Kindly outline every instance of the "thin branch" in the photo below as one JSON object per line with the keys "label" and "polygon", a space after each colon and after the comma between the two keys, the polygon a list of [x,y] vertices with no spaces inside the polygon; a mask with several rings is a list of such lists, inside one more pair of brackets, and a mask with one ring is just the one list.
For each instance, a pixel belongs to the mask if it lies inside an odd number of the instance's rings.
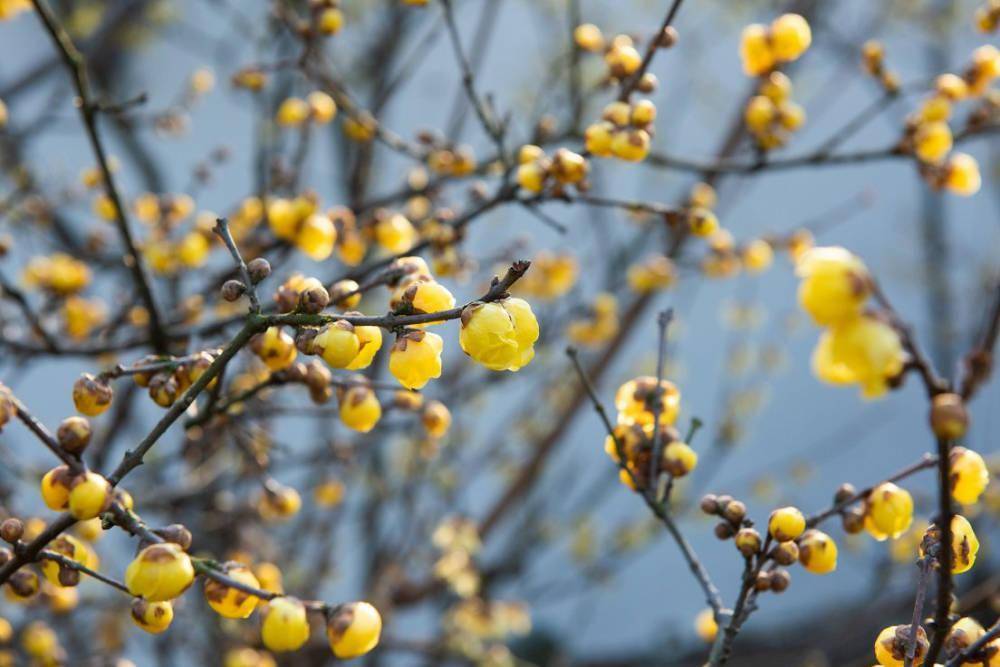
{"label": "thin branch", "polygon": [[[665,526],[679,548],[688,566],[704,592],[707,602],[717,615],[723,610],[724,605],[720,594],[693,548],[680,531],[661,503],[655,502],[643,493],[639,493],[649,507]],[[579,361],[577,351],[570,346],[566,351],[593,407],[598,414],[609,436],[613,439],[618,455],[618,466],[625,471],[635,483],[634,475],[626,463],[624,447],[615,433],[613,425],[593,385]]]}
{"label": "thin branch", "polygon": [[624,80],[618,96],[618,101],[627,102],[632,93],[648,69],[658,50],[663,48],[661,41],[665,32],[671,25],[684,0],[673,0],[658,31],[650,41],[640,67],[631,75]]}
{"label": "thin branch", "polygon": [[230,231],[227,218],[217,218],[215,227],[213,229],[214,233],[222,239],[237,265],[240,275],[250,302],[250,312],[258,315],[261,311],[260,303],[256,292],[255,285],[249,273],[248,267],[241,254]]}
{"label": "thin branch", "polygon": [[653,393],[654,400],[653,411],[653,454],[649,468],[649,487],[646,492],[653,495],[653,499],[657,502],[662,502],[663,498],[659,497],[660,486],[659,482],[661,461],[664,447],[663,436],[660,426],[662,414],[662,405],[663,391],[662,387],[667,341],[666,332],[673,316],[673,310],[669,309],[660,313],[657,318],[658,334],[658,339],[656,373],[656,386]]}
{"label": "thin branch", "polygon": [[130,268],[149,316],[149,327],[150,337],[157,350],[163,352],[167,350],[167,342],[162,325],[162,318],[154,298],[150,281],[142,258],[137,249],[127,216],[126,208],[117,188],[108,160],[104,145],[97,128],[96,118],[100,108],[91,93],[85,60],[44,0],[31,0],[44,26],[58,49],[66,67],[70,72],[78,97],[77,106],[102,176],[102,182],[107,196],[115,209],[115,223],[126,251],[125,264]]}

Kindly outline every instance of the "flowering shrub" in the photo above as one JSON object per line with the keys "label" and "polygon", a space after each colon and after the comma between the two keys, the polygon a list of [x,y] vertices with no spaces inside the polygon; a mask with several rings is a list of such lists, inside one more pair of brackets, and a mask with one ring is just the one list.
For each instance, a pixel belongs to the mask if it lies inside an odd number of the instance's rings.
{"label": "flowering shrub", "polygon": [[[167,5],[0,0],[0,36],[13,26],[38,37],[73,96],[57,90],[43,111],[17,98],[41,73],[0,89],[0,348],[0,454],[6,462],[0,494],[0,664],[129,664],[129,638],[145,633],[186,640],[154,644],[165,661],[246,667],[413,653],[429,664],[555,664],[528,641],[534,613],[554,596],[552,580],[539,587],[531,563],[553,545],[574,565],[570,590],[586,590],[626,569],[627,558],[662,533],[679,552],[709,608],[683,610],[701,641],[696,664],[738,664],[742,630],[772,596],[800,588],[793,572],[837,578],[863,538],[913,569],[913,613],[872,628],[864,649],[883,667],[1000,665],[1000,623],[972,615],[955,597],[991,556],[980,518],[996,499],[989,461],[972,440],[972,402],[989,384],[1000,324],[996,252],[989,257],[989,288],[956,370],[927,352],[913,313],[883,287],[888,270],[847,241],[817,240],[829,220],[754,236],[741,232],[728,179],[803,168],[902,162],[917,172],[926,202],[967,199],[989,185],[989,174],[962,145],[974,146],[1000,130],[1000,49],[977,45],[963,66],[904,84],[906,65],[870,34],[850,45],[820,7],[763,8],[723,45],[746,90],[737,101],[719,155],[685,158],[671,151],[675,107],[654,71],[681,49],[697,3],[671,0],[656,30],[616,33],[578,0],[530,9],[566,12],[545,88],[544,113],[519,113],[510,93],[496,94],[479,71],[500,3],[485,3],[473,43],[455,0],[260,2],[226,6],[239,43],[223,64],[231,91],[254,116],[253,137],[223,127],[226,144],[196,166],[186,188],[171,192],[146,139],[181,140],[218,84],[211,67],[198,68],[164,110],[157,89],[130,98],[121,94],[125,63],[148,41],[171,36]],[[880,406],[914,400],[904,386],[919,385],[925,455],[899,470],[888,447],[869,487],[840,484],[826,509],[703,490],[760,405],[760,392],[728,388],[717,416],[697,388],[705,373],[684,375],[672,340],[708,333],[683,330],[684,300],[698,285],[730,279],[750,289],[777,272],[799,283],[784,303],[818,328],[811,362],[784,349],[760,350],[758,367],[773,371],[784,360],[812,371],[816,396],[842,396],[827,385],[851,385]],[[822,49],[835,49],[881,97],[810,151],[800,147],[812,129],[809,73]],[[458,97],[446,128],[411,132],[396,129],[386,108],[404,94],[430,49],[444,46],[458,73]],[[78,182],[68,184],[29,148],[36,134],[71,125],[90,151]],[[605,541],[600,493],[586,491],[586,512],[575,507],[575,482],[600,447],[608,457],[597,478],[633,514]],[[627,197],[618,180],[661,171],[693,175],[670,200]],[[895,102],[907,108],[885,147],[851,151],[844,145]],[[497,224],[485,241],[478,230],[514,209],[561,239],[547,250]],[[700,558],[694,534],[722,543],[738,574],[730,586]],[[232,197],[212,185],[215,174],[241,158],[251,165],[255,183]],[[597,252],[586,257],[583,211],[630,220],[638,230],[595,230]],[[641,369],[613,363],[635,331],[659,334]],[[990,34],[1000,25],[1000,3],[991,0],[967,12],[969,26]],[[44,398],[21,389],[21,373],[47,372]],[[568,433],[576,417],[589,404],[603,429]],[[923,228],[929,258],[945,244],[942,224]],[[737,307],[728,313],[731,330],[751,329],[756,314]],[[418,24],[430,31],[407,58],[398,51]],[[552,475],[554,451],[570,440],[574,459]],[[5,68],[32,66],[0,40]],[[725,363],[735,376],[749,363],[734,347]],[[424,611],[419,641],[404,618],[414,608]],[[319,153],[335,164],[335,179],[312,158]],[[779,200],[768,205],[774,219],[786,214]],[[349,593],[330,583],[344,572]],[[927,278],[933,301],[941,275]]]}

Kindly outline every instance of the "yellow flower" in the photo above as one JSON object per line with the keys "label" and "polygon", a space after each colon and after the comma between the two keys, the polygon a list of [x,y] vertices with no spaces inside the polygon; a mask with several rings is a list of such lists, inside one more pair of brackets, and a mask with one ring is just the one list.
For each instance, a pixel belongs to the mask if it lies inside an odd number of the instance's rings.
{"label": "yellow flower", "polygon": [[304,100],[295,97],[291,97],[284,100],[279,107],[276,113],[275,120],[279,126],[290,127],[298,126],[305,122],[309,115],[309,106]]}
{"label": "yellow flower", "polygon": [[776,59],[783,61],[793,61],[799,58],[809,47],[811,43],[811,29],[805,18],[797,14],[788,13],[779,17],[772,22],[770,32],[770,47]]}
{"label": "yellow flower", "polygon": [[[972,568],[976,560],[980,544],[971,524],[964,516],[956,514],[952,518],[951,525],[952,541],[952,574],[960,574],[966,572]],[[940,543],[941,537],[940,529],[936,525],[932,525],[920,544],[920,555],[924,557],[924,546],[926,542]]]}
{"label": "yellow flower", "polygon": [[292,597],[278,597],[269,601],[263,613],[263,618],[261,628],[261,639],[266,648],[274,652],[283,652],[297,650],[309,639],[310,629],[305,606],[300,600]]}
{"label": "yellow flower", "polygon": [[623,129],[614,132],[611,145],[612,154],[623,160],[634,162],[642,161],[649,153],[651,142],[651,138],[648,132],[643,129],[632,128],[627,130]]}
{"label": "yellow flower", "polygon": [[[398,287],[391,301],[391,307],[398,312],[409,314],[419,314],[434,313],[452,309],[455,305],[455,298],[448,289],[436,281],[420,278],[405,282]],[[412,325],[414,329],[442,323],[438,321],[422,324]]]}
{"label": "yellow flower", "polygon": [[970,196],[978,192],[981,186],[981,178],[978,163],[972,156],[964,153],[953,153],[945,166],[945,186],[949,191],[962,196]]}
{"label": "yellow flower", "polygon": [[956,501],[964,505],[974,504],[985,489],[990,479],[989,471],[983,459],[977,452],[961,447],[954,447],[950,454],[951,473],[950,478],[952,494]]}
{"label": "yellow flower", "polygon": [[335,306],[345,309],[353,309],[360,303],[362,296],[359,285],[355,280],[345,279],[336,282],[331,287],[329,291],[330,301]]}
{"label": "yellow flower", "polygon": [[73,384],[72,396],[75,407],[81,414],[92,417],[102,414],[110,406],[113,395],[111,387],[107,382],[85,373]]}
{"label": "yellow flower", "polygon": [[204,235],[198,232],[190,232],[183,237],[177,245],[176,249],[177,257],[184,266],[190,268],[196,268],[202,266],[206,261],[210,248],[209,242]]}
{"label": "yellow flower", "polygon": [[297,514],[301,506],[301,497],[295,489],[284,485],[273,484],[262,493],[258,501],[258,513],[266,520],[270,521],[287,519]]}
{"label": "yellow flower", "polygon": [[586,150],[598,157],[607,157],[612,155],[612,145],[615,128],[611,122],[606,121],[602,121],[592,124],[586,128],[584,137]]}
{"label": "yellow flower", "polygon": [[358,385],[345,390],[340,399],[340,417],[345,426],[357,432],[367,433],[377,424],[382,414],[381,406],[375,394],[370,387]]}
{"label": "yellow flower", "polygon": [[695,618],[694,623],[695,630],[698,636],[706,643],[710,643],[715,640],[718,630],[718,626],[715,620],[713,610],[709,608],[701,611]]}
{"label": "yellow flower", "polygon": [[[945,647],[948,654],[955,654],[963,651],[976,642],[985,634],[985,629],[974,619],[970,617],[964,617],[956,621],[949,631]],[[962,667],[975,667],[976,662],[962,663]]]}
{"label": "yellow flower", "polygon": [[921,160],[928,163],[938,163],[946,156],[953,146],[952,132],[946,122],[938,121],[923,123],[918,127],[914,136],[914,151]]}
{"label": "yellow flower", "polygon": [[823,333],[814,352],[812,362],[813,370],[819,379],[832,384],[859,384],[864,398],[876,398],[888,390],[888,381],[902,371],[906,358],[899,335],[891,326],[874,317],[865,315],[835,326]]}
{"label": "yellow flower", "polygon": [[331,479],[322,482],[315,487],[313,493],[313,498],[317,505],[324,507],[335,507],[341,503],[345,493],[345,485],[339,480],[335,479]]}
{"label": "yellow flower", "polygon": [[325,35],[335,35],[342,29],[344,19],[342,11],[334,7],[330,7],[323,10],[320,14],[318,21],[318,27],[321,33]]}
{"label": "yellow flower", "polygon": [[337,112],[337,106],[333,98],[327,93],[320,91],[314,91],[307,96],[307,101],[313,121],[318,124],[326,124],[333,120]]}
{"label": "yellow flower", "polygon": [[[615,406],[618,413],[618,424],[631,425],[629,424],[652,425],[654,421],[653,403],[656,389],[656,378],[649,376],[643,376],[624,382],[615,393]],[[674,384],[665,379],[660,382],[660,425],[672,425],[676,420],[680,405],[680,392]]]}
{"label": "yellow flower", "polygon": [[629,286],[635,292],[643,294],[658,290],[665,289],[673,285],[677,278],[677,271],[672,260],[664,255],[654,255],[637,264],[633,264],[629,267],[626,275]]}
{"label": "yellow flower", "polygon": [[868,270],[860,259],[842,247],[817,247],[805,252],[797,262],[796,273],[802,279],[798,292],[798,299],[801,306],[819,326],[827,326],[853,319],[860,315],[870,291],[870,280]]}
{"label": "yellow flower", "polygon": [[889,537],[896,539],[910,527],[913,519],[913,501],[909,492],[890,482],[885,482],[874,489],[867,498],[865,504],[865,528],[877,541],[883,541]]}
{"label": "yellow flower", "polygon": [[582,50],[594,53],[601,51],[604,46],[604,37],[599,27],[590,23],[586,23],[575,27],[573,34],[575,44]]}
{"label": "yellow flower", "polygon": [[784,507],[771,512],[768,523],[768,530],[771,536],[779,542],[787,542],[795,540],[805,531],[806,521],[801,511],[794,507]]}
{"label": "yellow flower", "polygon": [[154,602],[170,600],[179,596],[190,586],[193,581],[195,574],[190,558],[179,545],[169,542],[147,546],[139,553],[126,569],[125,584],[132,595]]}
{"label": "yellow flower", "polygon": [[697,453],[686,443],[676,441],[670,443],[664,448],[663,455],[664,467],[673,477],[682,477],[693,471],[697,465],[698,457]]}
{"label": "yellow flower", "polygon": [[172,604],[168,601],[151,602],[141,599],[134,599],[131,608],[131,618],[138,627],[152,634],[159,634],[165,631],[170,625],[173,619],[173,611]]}
{"label": "yellow flower", "polygon": [[766,96],[762,95],[758,95],[751,98],[748,102],[744,112],[744,121],[749,131],[756,135],[761,135],[770,129],[777,115],[777,108],[773,100]]}
{"label": "yellow flower", "polygon": [[742,255],[743,263],[747,271],[751,273],[757,273],[762,272],[769,268],[773,261],[773,250],[771,246],[768,242],[761,239],[757,239],[748,243],[744,249]]}
{"label": "yellow flower", "polygon": [[378,645],[382,624],[380,613],[368,602],[354,602],[339,607],[331,614],[327,624],[327,635],[331,649],[336,657],[342,659],[351,659],[366,654]]}
{"label": "yellow flower", "polygon": [[[211,608],[222,616],[228,618],[247,618],[254,611],[260,599],[246,592],[242,591],[210,578],[206,578],[204,585],[204,595]],[[260,588],[260,583],[248,566],[231,560],[223,566],[223,572],[229,577],[249,587]]]}
{"label": "yellow flower", "polygon": [[94,518],[108,507],[111,497],[111,487],[107,480],[99,474],[91,472],[87,472],[71,479],[68,506],[70,514],[78,520],[86,520]]}
{"label": "yellow flower", "polygon": [[394,254],[401,254],[411,249],[416,242],[418,235],[417,231],[411,222],[406,217],[399,213],[394,213],[383,217],[376,222],[374,231],[376,242],[388,252]]}
{"label": "yellow flower", "polygon": [[833,539],[827,534],[817,530],[808,530],[801,537],[798,543],[799,551],[799,561],[809,571],[816,574],[826,574],[835,570],[837,565],[838,548]]}
{"label": "yellow flower", "polygon": [[390,351],[389,369],[393,376],[407,389],[421,389],[430,379],[440,377],[442,368],[441,359],[443,344],[441,337],[433,333],[422,331],[414,331],[399,336]]}
{"label": "yellow flower", "polygon": [[[81,564],[86,565],[89,558],[88,548],[81,541],[70,535],[62,534],[50,543],[47,549],[53,551]],[[56,586],[69,586],[76,585],[79,581],[79,576],[77,572],[63,567],[54,560],[44,559],[41,564],[41,568],[46,579]]]}
{"label": "yellow flower", "polygon": [[518,185],[529,192],[538,193],[543,191],[548,174],[547,169],[540,161],[519,164],[516,174]]}
{"label": "yellow flower", "polygon": [[381,329],[376,326],[356,326],[354,330],[359,342],[359,349],[356,355],[345,368],[348,370],[358,370],[369,367],[375,355],[381,347],[383,339]]}
{"label": "yellow flower", "polygon": [[421,414],[421,421],[428,435],[433,438],[438,438],[442,437],[447,433],[452,421],[451,413],[445,404],[436,400],[431,400],[426,403]]}
{"label": "yellow flower", "polygon": [[492,370],[503,370],[516,371],[531,361],[534,355],[533,347],[539,333],[537,321],[527,302],[518,298],[508,298],[499,301],[487,303],[477,302],[463,309],[459,340],[463,351],[479,363]]}
{"label": "yellow flower", "polygon": [[741,34],[740,49],[740,56],[745,74],[749,76],[759,76],[771,70],[775,64],[775,56],[770,44],[767,28],[760,24],[752,24],[745,27]]}
{"label": "yellow flower", "polygon": [[21,639],[22,647],[27,654],[43,664],[58,664],[62,662],[60,655],[62,651],[57,637],[54,631],[42,621],[33,621],[23,629]]}
{"label": "yellow flower", "polygon": [[57,511],[65,510],[68,506],[71,479],[68,467],[64,465],[52,469],[43,476],[40,486],[42,499],[48,508]]}
{"label": "yellow flower", "polygon": [[293,338],[279,326],[271,326],[252,343],[252,349],[270,370],[277,371],[288,367],[294,362],[297,356],[297,349]]}
{"label": "yellow flower", "polygon": [[283,592],[282,583],[282,574],[280,570],[274,563],[266,562],[260,562],[254,568],[254,574],[259,582],[259,587],[263,590],[273,593],[279,593]]}
{"label": "yellow flower", "polygon": [[298,231],[295,241],[296,246],[309,257],[317,262],[327,259],[333,252],[337,236],[336,228],[327,216],[319,214],[314,214],[307,217],[302,223]]}
{"label": "yellow flower", "polygon": [[[911,629],[911,625],[899,625],[885,628],[881,631],[876,640],[874,647],[876,659],[882,667],[904,667],[905,659],[908,647]],[[922,664],[929,648],[929,643],[924,629],[918,626],[913,665],[918,666]]]}
{"label": "yellow flower", "polygon": [[358,356],[362,346],[354,326],[344,320],[339,320],[325,327],[312,339],[311,350],[322,357],[331,366],[335,368],[347,368]]}

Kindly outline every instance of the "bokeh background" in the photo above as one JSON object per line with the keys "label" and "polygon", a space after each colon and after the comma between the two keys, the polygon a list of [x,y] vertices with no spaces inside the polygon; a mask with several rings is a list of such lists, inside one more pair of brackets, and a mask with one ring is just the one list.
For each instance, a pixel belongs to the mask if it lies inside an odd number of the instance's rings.
{"label": "bokeh background", "polygon": [[[638,319],[598,386],[608,405],[618,384],[655,366],[656,311],[672,306],[668,370],[683,393],[681,425],[695,416],[706,424],[692,443],[701,455],[699,471],[676,489],[682,528],[729,601],[736,593],[742,562],[688,503],[705,491],[726,492],[744,500],[758,520],[783,503],[812,512],[825,507],[840,482],[869,485],[913,461],[934,445],[927,432],[923,391],[914,380],[877,402],[863,402],[854,390],[820,385],[808,363],[818,333],[796,308],[793,269],[784,255],[764,275],[715,280],[699,275],[700,244],[690,244],[678,260],[682,278]],[[149,101],[104,126],[129,200],[144,191],[191,193],[201,210],[225,212],[258,187],[260,142],[289,154],[295,138],[262,124],[260,111],[313,88],[296,74],[278,75],[257,98],[231,88],[228,79],[239,68],[295,55],[268,19],[268,3],[247,0],[89,1],[57,3],[89,53],[101,57],[98,84],[111,100],[147,93]],[[491,586],[493,596],[530,603],[533,631],[513,644],[515,653],[536,662],[604,663],[701,664],[693,618],[706,604],[674,545],[661,530],[649,529],[650,544],[620,557],[604,557],[622,528],[649,525],[645,506],[618,484],[615,469],[602,452],[603,428],[586,405],[575,413],[531,493],[488,540],[482,561],[504,559],[533,514],[544,529],[518,573]],[[981,162],[984,188],[971,199],[930,192],[906,158],[725,176],[720,181],[720,220],[740,241],[812,225],[819,243],[843,245],[861,255],[943,372],[950,373],[979,329],[1000,264],[1000,199],[997,140],[987,136],[962,145]],[[464,250],[480,264],[464,281],[443,279],[461,302],[475,297],[501,260],[549,249],[577,256],[580,283],[564,302],[536,303],[547,344],[528,370],[494,383],[458,351],[456,332],[447,329],[445,367],[465,380],[439,392],[457,418],[445,455],[429,463],[430,473],[473,479],[456,495],[428,500],[422,512],[481,518],[502,491],[507,469],[528,457],[532,433],[554,416],[560,394],[578,387],[562,353],[566,319],[597,290],[620,289],[629,254],[662,242],[662,229],[620,211],[550,204],[541,209],[571,230],[562,235],[519,206],[505,206],[471,224]],[[942,71],[960,71],[974,48],[997,39],[973,29],[974,2],[822,0],[793,4],[813,22],[814,46],[789,73],[809,120],[780,155],[806,154],[883,95],[860,68],[860,46],[870,38],[884,41],[889,62],[910,92],[892,101],[839,150],[890,147],[923,94],[919,85]],[[789,592],[766,596],[737,644],[736,664],[870,665],[867,648],[881,626],[908,620],[916,569],[892,559],[891,544],[849,538],[833,526],[842,554],[837,572],[818,578],[796,568]],[[738,31],[749,21],[769,21],[789,3],[687,0],[675,21],[681,43],[658,55],[651,68],[660,81],[654,151],[694,159],[711,159],[750,87],[737,58]],[[389,71],[409,73],[379,115],[383,123],[404,137],[446,124],[463,92],[438,5],[397,13],[393,1],[345,1],[346,29],[327,43],[331,59],[358,100],[372,100],[373,44],[389,45]],[[65,198],[66,215],[83,234],[100,227],[79,184],[79,172],[93,165],[63,71],[35,15],[0,24],[0,96],[10,107],[9,137],[44,179],[45,191]],[[455,3],[460,30],[469,48],[482,55],[476,85],[512,116],[512,145],[527,140],[540,113],[566,114],[566,83],[551,73],[569,46],[568,6],[564,0],[462,0]],[[343,474],[349,492],[327,542],[275,555],[289,561],[303,593],[334,600],[357,598],[370,589],[371,543],[412,527],[413,516],[387,506],[374,533],[369,522],[374,478],[395,475],[407,449],[408,429],[387,427],[366,440],[356,465]],[[57,357],[29,363],[3,352],[0,376],[44,422],[54,425],[72,410],[68,383],[94,361]],[[682,202],[697,175],[680,170],[596,160],[592,192],[624,200]],[[125,654],[138,664],[213,664],[210,629],[182,614],[166,639],[150,639],[129,628]],[[295,457],[320,440],[352,439],[334,419],[284,419],[275,424],[275,477],[308,490],[311,470]],[[330,205],[347,202],[345,147],[339,121],[312,134],[302,182]],[[434,661],[405,647],[435,636],[444,602],[435,600],[397,614],[386,627],[387,646],[371,660],[384,664],[426,664]],[[18,473],[47,466],[46,454],[17,427],[0,434],[1,478],[20,510],[48,514]],[[580,0],[581,16],[609,33],[651,34],[669,3],[649,0]],[[176,428],[157,446],[157,462],[130,481],[142,512],[144,493],[185,482],[185,465],[170,461],[182,438]],[[987,456],[997,452],[999,392],[994,382],[976,398],[968,445]],[[982,565],[959,579],[960,591],[979,590],[983,607],[999,586],[987,506],[975,524],[983,542]],[[218,85],[181,114],[181,132],[165,132],[152,119],[173,106],[201,67],[213,71]],[[238,503],[252,486],[239,477],[222,481],[217,498],[177,509],[210,536],[215,503]],[[396,192],[413,163],[379,146],[367,195]],[[53,242],[0,217],[0,228],[16,232],[19,252],[1,261],[9,276]],[[146,405],[119,436],[111,462],[152,423],[158,408]],[[461,139],[483,157],[493,149],[468,108]],[[116,534],[99,543],[108,568],[123,567],[129,542]],[[924,517],[934,500],[931,472],[907,482]],[[220,147],[228,151],[207,182],[192,187],[192,171]],[[319,581],[310,577],[308,550],[329,552],[335,566]],[[325,275],[338,271],[298,257],[285,266]],[[599,57],[583,61],[584,80],[592,84],[602,76]],[[757,663],[750,656],[792,646],[795,656]],[[204,278],[188,274],[169,287],[184,294]],[[610,92],[591,98],[584,119],[595,118]],[[299,524],[275,529],[280,544],[291,545]],[[461,211],[465,187],[459,184],[443,198]],[[98,609],[65,625],[101,623]],[[365,312],[383,312],[384,298],[365,300]],[[100,287],[112,299],[123,290],[110,279]],[[173,520],[169,507],[152,514],[164,524]],[[86,595],[102,597],[100,588],[86,583]],[[165,641],[189,645],[168,654]]]}

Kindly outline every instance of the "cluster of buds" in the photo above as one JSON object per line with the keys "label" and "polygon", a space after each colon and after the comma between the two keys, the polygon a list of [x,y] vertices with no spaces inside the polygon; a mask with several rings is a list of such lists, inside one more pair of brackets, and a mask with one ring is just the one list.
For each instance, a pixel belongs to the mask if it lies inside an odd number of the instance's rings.
{"label": "cluster of buds", "polygon": [[796,272],[801,279],[798,292],[799,304],[819,326],[826,327],[813,354],[813,371],[822,380],[836,385],[857,384],[865,398],[875,398],[896,386],[908,359],[898,332],[882,313],[867,311],[865,307],[872,292],[872,281],[869,271],[861,259],[843,247],[815,247],[801,254],[796,264]]}
{"label": "cluster of buds", "polygon": [[[189,195],[181,193],[163,193],[159,194],[147,192],[137,196],[132,205],[136,218],[148,226],[156,228],[172,229],[188,218],[194,213],[196,206],[194,199]],[[109,219],[114,219],[113,213]]]}
{"label": "cluster of buds", "polygon": [[517,182],[522,188],[530,192],[539,193],[550,187],[557,193],[567,186],[572,185],[582,192],[590,187],[586,179],[589,172],[589,164],[585,157],[565,148],[558,149],[551,158],[538,146],[529,144],[521,147],[518,156]]}
{"label": "cluster of buds", "polygon": [[239,70],[233,74],[230,80],[231,84],[236,88],[241,88],[253,92],[257,92],[263,89],[268,81],[268,75],[263,69],[251,66]]}
{"label": "cluster of buds", "polygon": [[[160,357],[151,356],[138,360],[134,365],[134,369],[141,369],[146,366],[150,366],[150,370],[142,370],[132,373],[134,382],[141,387],[147,388],[150,396],[157,405],[168,409],[211,365],[215,358],[213,352],[203,351],[162,367]],[[80,410],[84,414],[90,413]]]}
{"label": "cluster of buds", "polygon": [[[677,418],[680,402],[680,391],[667,380],[656,381],[654,377],[642,376],[629,381],[620,386],[615,395],[615,406],[618,411],[617,425],[605,442],[605,453],[620,466],[620,481],[635,490],[647,489],[665,473],[673,477],[682,477],[693,471],[697,464],[698,456],[688,444],[682,441],[673,425]],[[655,454],[655,423],[658,415],[660,428],[659,439],[663,447],[661,459],[653,471],[652,461]],[[655,475],[650,479],[651,471]]]}
{"label": "cluster of buds", "polygon": [[282,127],[299,127],[308,122],[320,125],[328,124],[336,117],[338,109],[335,100],[327,93],[317,90],[308,94],[305,99],[294,97],[285,98],[279,106],[275,115],[275,123]]}
{"label": "cluster of buds", "polygon": [[762,150],[768,150],[780,147],[786,144],[791,134],[801,128],[805,120],[805,112],[801,106],[791,101],[792,87],[790,79],[782,72],[773,72],[759,82],[758,94],[749,99],[744,112],[746,126]]}
{"label": "cluster of buds", "polygon": [[60,465],[47,472],[43,477],[40,484],[41,495],[46,506],[55,511],[68,510],[73,517],[81,521],[92,519],[107,510],[116,495],[122,496],[121,492],[114,491],[107,480],[99,474],[88,471],[73,472],[67,465]]}
{"label": "cluster of buds", "polygon": [[419,237],[419,232],[409,218],[400,212],[380,208],[373,212],[371,218],[363,227],[365,233],[369,237],[383,249],[391,254],[400,254],[409,251],[416,243]]}
{"label": "cluster of buds", "polygon": [[96,298],[90,299],[74,295],[66,298],[60,309],[63,330],[72,340],[85,340],[94,329],[104,323],[107,318],[107,307],[103,300]]}
{"label": "cluster of buds", "polygon": [[596,295],[585,316],[573,319],[566,326],[566,336],[576,344],[591,347],[601,345],[617,335],[620,327],[618,312],[618,299],[611,293],[603,292]]}
{"label": "cluster of buds", "polygon": [[717,538],[721,540],[736,539],[735,544],[738,551],[748,558],[756,555],[760,552],[762,545],[761,535],[753,528],[753,522],[747,518],[747,509],[744,503],[728,495],[707,494],[700,501],[700,509],[707,515],[720,518],[720,522],[715,527],[714,532]]}
{"label": "cluster of buds", "polygon": [[277,310],[282,313],[301,312],[311,314],[317,314],[326,308],[332,299],[329,292],[316,277],[307,277],[299,272],[294,273],[278,287],[273,297]]}
{"label": "cluster of buds", "polygon": [[41,256],[32,258],[22,272],[22,281],[27,287],[42,290],[56,296],[65,296],[75,294],[84,289],[91,282],[91,273],[89,268],[84,262],[64,253],[55,253],[49,256]]}
{"label": "cluster of buds", "polygon": [[869,40],[862,46],[861,53],[862,67],[864,71],[875,79],[887,93],[894,94],[899,91],[900,85],[899,76],[887,67],[885,61],[885,49],[883,44],[875,40]]}
{"label": "cluster of buds", "polygon": [[812,37],[810,25],[802,15],[788,13],[778,17],[768,26],[761,24],[752,24],[745,27],[741,35],[740,55],[744,71],[748,76],[761,76],[769,73],[780,64],[795,61],[810,47]]}
{"label": "cluster of buds", "polygon": [[633,103],[616,101],[607,105],[602,114],[602,120],[590,125],[585,132],[585,148],[591,153],[599,157],[613,157],[632,162],[639,162],[646,158],[649,152],[654,131],[653,125],[657,112],[655,104],[646,98]]}
{"label": "cluster of buds", "polygon": [[317,262],[326,259],[332,254],[337,238],[337,230],[330,217],[319,211],[317,196],[310,191],[293,199],[277,198],[270,201],[267,206],[267,217],[271,230],[277,238],[290,242],[309,257]]}
{"label": "cluster of buds", "polygon": [[669,288],[676,283],[678,272],[674,263],[670,258],[662,254],[654,254],[628,267],[626,277],[630,288],[637,293],[644,294]]}
{"label": "cluster of buds", "polygon": [[[602,52],[607,69],[606,84],[610,85],[623,80],[632,75],[642,66],[642,56],[636,48],[632,38],[623,34],[616,35],[609,40],[604,35],[599,27],[593,24],[587,23],[576,26],[573,33],[576,47],[583,51],[597,54]],[[669,48],[678,42],[678,36],[674,27],[667,27],[656,39],[656,46],[660,48]],[[652,73],[644,72],[636,83],[636,89],[644,93],[651,93],[656,89],[658,81]]]}
{"label": "cluster of buds", "polygon": [[534,256],[531,261],[531,270],[520,280],[516,283],[512,291],[517,294],[522,294],[545,300],[552,300],[565,295],[576,283],[579,272],[578,262],[574,255],[567,253],[556,254],[549,251],[541,251]]}
{"label": "cluster of buds", "polygon": [[431,171],[438,175],[459,177],[466,176],[474,172],[477,166],[475,155],[471,146],[465,145],[456,146],[437,132],[426,130],[417,133],[417,141],[427,149],[426,164]]}

